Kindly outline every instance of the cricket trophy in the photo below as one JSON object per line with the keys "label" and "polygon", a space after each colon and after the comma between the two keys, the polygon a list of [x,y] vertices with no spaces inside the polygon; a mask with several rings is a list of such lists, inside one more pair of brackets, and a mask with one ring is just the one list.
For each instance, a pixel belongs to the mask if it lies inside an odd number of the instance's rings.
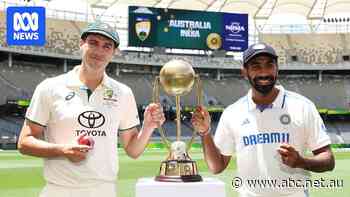
{"label": "cricket trophy", "polygon": [[176,108],[176,141],[172,142],[168,139],[164,130],[160,125],[158,129],[162,140],[169,153],[166,160],[162,161],[160,168],[159,175],[155,177],[155,181],[168,182],[197,182],[202,181],[202,177],[198,173],[197,163],[191,159],[188,153],[197,133],[193,130],[192,136],[188,144],[181,140],[181,136],[180,97],[190,93],[196,81],[196,98],[197,106],[202,104],[202,94],[203,88],[199,76],[195,74],[191,64],[183,60],[171,60],[164,65],[160,71],[160,75],[155,78],[153,89],[153,102],[159,102],[160,98],[159,91],[160,93],[160,86],[162,87],[165,93],[171,96],[175,96]]}

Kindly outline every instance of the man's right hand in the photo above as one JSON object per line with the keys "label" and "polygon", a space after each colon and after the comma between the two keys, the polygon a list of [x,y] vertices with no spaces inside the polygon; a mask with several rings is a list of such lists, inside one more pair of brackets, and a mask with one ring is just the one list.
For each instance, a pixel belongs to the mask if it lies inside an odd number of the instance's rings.
{"label": "man's right hand", "polygon": [[211,120],[209,113],[204,106],[197,106],[192,116],[191,122],[195,131],[197,131],[200,136],[203,136],[209,133],[210,128],[210,124]]}
{"label": "man's right hand", "polygon": [[86,145],[64,145],[62,148],[63,155],[72,162],[74,162],[74,163],[82,161],[86,159],[88,151],[91,150],[91,147]]}

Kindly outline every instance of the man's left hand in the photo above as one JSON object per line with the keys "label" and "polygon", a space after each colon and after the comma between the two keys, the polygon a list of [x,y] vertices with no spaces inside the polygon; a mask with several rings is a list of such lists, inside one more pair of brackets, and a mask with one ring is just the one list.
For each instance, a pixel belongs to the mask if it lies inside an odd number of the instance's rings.
{"label": "man's left hand", "polygon": [[303,168],[304,164],[304,159],[294,147],[289,144],[281,144],[279,148],[277,150],[281,156],[282,162],[286,165],[292,168]]}

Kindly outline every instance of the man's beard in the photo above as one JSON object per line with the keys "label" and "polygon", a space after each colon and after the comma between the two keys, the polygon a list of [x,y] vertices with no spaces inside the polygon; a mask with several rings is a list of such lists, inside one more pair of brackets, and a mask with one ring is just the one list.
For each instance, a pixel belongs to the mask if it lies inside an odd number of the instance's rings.
{"label": "man's beard", "polygon": [[[256,77],[253,79],[249,76],[248,75],[248,79],[253,88],[264,96],[268,95],[272,90],[276,82],[277,77],[275,77],[271,75],[267,76],[260,76]],[[268,80],[270,83],[267,85],[261,85],[259,84],[259,80]]]}

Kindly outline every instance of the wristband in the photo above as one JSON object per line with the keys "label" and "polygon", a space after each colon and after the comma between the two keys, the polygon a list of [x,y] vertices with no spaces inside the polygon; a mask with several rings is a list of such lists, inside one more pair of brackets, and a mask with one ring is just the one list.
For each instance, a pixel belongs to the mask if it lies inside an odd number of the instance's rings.
{"label": "wristband", "polygon": [[207,131],[203,132],[197,132],[197,136],[198,135],[201,137],[203,137],[209,134],[210,134],[210,132],[211,128],[209,127]]}

